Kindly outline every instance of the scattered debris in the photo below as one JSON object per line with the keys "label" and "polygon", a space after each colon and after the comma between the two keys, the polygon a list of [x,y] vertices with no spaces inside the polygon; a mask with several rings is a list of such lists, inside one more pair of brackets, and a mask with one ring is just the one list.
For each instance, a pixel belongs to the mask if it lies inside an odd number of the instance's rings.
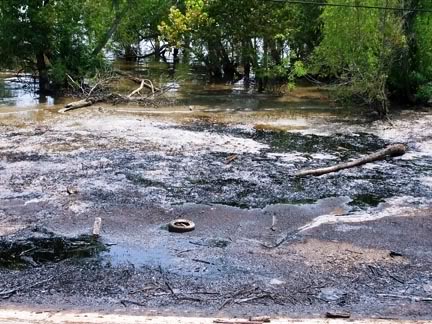
{"label": "scattered debris", "polygon": [[351,317],[351,314],[347,312],[327,312],[325,316],[327,318],[337,319],[338,318],[342,318],[346,319]]}
{"label": "scattered debris", "polygon": [[192,259],[192,261],[206,264],[211,265],[216,265],[213,263],[208,261],[197,259]]}
{"label": "scattered debris", "polygon": [[272,217],[272,226],[269,228],[273,231],[276,231],[276,228],[277,218],[274,214]]}
{"label": "scattered debris", "polygon": [[[244,320],[240,319],[230,320],[221,319],[217,319],[213,321],[213,323],[222,324],[262,324],[266,321],[262,321],[258,320],[257,321],[253,320]],[[266,322],[268,322],[267,320]]]}
{"label": "scattered debris", "polygon": [[252,287],[250,288],[243,289],[239,291],[238,291],[231,295],[231,297],[227,298],[224,302],[219,308],[219,310],[223,309],[226,306],[230,304],[240,304],[267,298],[272,300],[276,300],[275,299],[271,293],[263,290],[258,287]]}
{"label": "scattered debris", "polygon": [[0,292],[0,297],[3,299],[7,299],[19,291],[26,289],[30,289],[40,285],[48,282],[52,280],[53,278],[54,277],[50,277],[48,278],[29,285],[23,285],[12,289],[1,291]]}
{"label": "scattered debris", "polygon": [[258,316],[252,317],[253,316],[249,317],[249,321],[259,321],[264,323],[268,323],[272,321],[271,320],[270,316]]}
{"label": "scattered debris", "polygon": [[409,300],[413,302],[432,302],[432,297],[415,296],[407,295],[386,294],[378,294],[378,296],[386,298],[399,299],[405,299]]}
{"label": "scattered debris", "polygon": [[171,221],[168,225],[168,230],[171,232],[181,233],[193,231],[195,229],[195,225],[194,222],[191,221],[186,219],[178,219]]}
{"label": "scattered debris", "polygon": [[123,299],[119,302],[125,307],[129,306],[127,305],[129,304],[143,307],[148,305],[146,305],[144,304],[136,301]]}
{"label": "scattered debris", "polygon": [[67,193],[70,195],[74,195],[79,193],[78,189],[76,187],[68,186],[66,189]]}
{"label": "scattered debris", "polygon": [[[100,102],[107,102],[115,104],[122,103],[134,103],[148,105],[158,105],[159,101],[164,102],[156,97],[162,95],[170,88],[163,89],[154,85],[152,81],[148,79],[141,79],[126,73],[119,71],[115,71],[115,74],[119,75],[132,81],[140,85],[134,90],[127,95],[113,92],[110,86],[111,81],[118,80],[119,77],[113,74],[105,75],[106,76],[99,75],[92,87],[86,84],[79,84],[68,75],[70,85],[79,92],[74,94],[81,98],[80,100],[66,104],[62,110],[61,108],[58,112],[62,113],[81,108],[88,107]],[[150,94],[146,95],[141,93],[144,88],[150,90]]]}
{"label": "scattered debris", "polygon": [[93,229],[92,233],[95,238],[99,237],[100,235],[102,224],[102,219],[100,217],[96,217],[94,222]]}
{"label": "scattered debris", "polygon": [[230,155],[226,158],[225,163],[225,164],[229,164],[237,159],[239,157],[235,154],[231,154],[233,155]]}
{"label": "scattered debris", "polygon": [[391,258],[392,257],[402,257],[403,255],[403,254],[398,252],[392,251],[391,250],[389,254]]}
{"label": "scattered debris", "polygon": [[83,235],[71,238],[60,236],[50,232],[46,233],[39,233],[35,236],[23,238],[0,239],[0,266],[6,267],[17,268],[30,265],[37,266],[41,263],[54,262],[58,262],[66,259],[80,257],[91,257],[96,255],[101,252],[106,250],[105,245],[90,235]]}
{"label": "scattered debris", "polygon": [[225,248],[232,242],[229,240],[218,238],[211,238],[209,239],[203,240],[200,242],[193,241],[189,241],[189,243],[194,245],[207,247],[216,248]]}

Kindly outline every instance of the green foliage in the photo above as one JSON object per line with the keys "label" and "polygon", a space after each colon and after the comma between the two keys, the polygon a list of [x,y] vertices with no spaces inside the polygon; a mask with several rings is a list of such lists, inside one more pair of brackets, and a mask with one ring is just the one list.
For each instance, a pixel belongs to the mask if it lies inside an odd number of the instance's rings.
{"label": "green foliage", "polygon": [[158,26],[168,15],[173,2],[172,0],[134,0],[132,5],[134,9],[129,11],[127,15],[121,22],[114,38],[113,49],[119,52],[123,51],[126,47],[135,46],[141,41],[147,39],[157,39],[159,35]]}
{"label": "green foliage", "polygon": [[[102,18],[106,8],[110,2],[106,1],[105,6],[95,7],[95,3],[103,1],[75,0],[52,1],[32,0],[1,0],[0,7],[0,65],[7,68],[22,68],[27,71],[37,71],[40,76],[50,81],[50,88],[55,88],[63,86],[66,78],[66,72],[77,78],[84,77],[88,71],[98,67],[102,64],[101,58],[92,56],[91,51],[107,24],[108,19]],[[93,10],[98,10],[99,14],[92,16]]]}
{"label": "green foliage", "polygon": [[416,63],[413,81],[416,88],[416,99],[421,102],[428,102],[432,97],[432,14],[428,13],[422,13],[417,16],[414,23],[413,29],[415,37],[415,44],[416,52],[415,59]]}
{"label": "green foliage", "polygon": [[214,70],[230,66],[251,65],[258,80],[287,80],[296,73],[292,71],[295,66],[295,62],[309,55],[319,37],[319,27],[312,22],[317,22],[321,9],[315,6],[311,9],[304,6],[267,1],[251,0],[214,0],[210,1],[196,0],[186,0],[184,8],[175,7],[171,8],[168,18],[160,24],[159,29],[163,37],[171,46],[180,47],[188,47],[194,52],[195,58]]}
{"label": "green foliage", "polygon": [[23,68],[27,71],[38,71],[41,80],[50,80],[52,86],[62,87],[68,73],[75,79],[83,79],[94,71],[106,67],[102,50],[108,46],[117,53],[136,48],[142,40],[152,40],[156,49],[163,42],[193,54],[193,58],[207,67],[209,74],[216,78],[232,80],[244,77],[245,81],[254,77],[260,91],[266,87],[286,85],[291,90],[298,79],[308,74],[335,83],[341,98],[352,98],[377,108],[381,114],[387,113],[389,96],[411,98],[423,102],[430,101],[432,94],[432,14],[426,12],[385,10],[351,7],[361,5],[432,9],[431,0],[332,0],[333,3],[348,5],[348,7],[322,6],[318,0],[316,5],[276,1],[247,0],[0,0],[0,67]]}
{"label": "green foliage", "polygon": [[[323,39],[314,52],[312,68],[317,73],[325,77],[336,77],[338,81],[339,92],[347,96],[356,98],[369,105],[376,106],[381,114],[385,114],[387,110],[387,83],[390,72],[398,53],[406,47],[406,38],[403,32],[403,21],[394,11],[386,10],[368,10],[361,8],[327,7],[322,15],[323,27]],[[364,0],[361,4],[373,6],[383,6],[383,0]],[[399,0],[388,0],[384,5],[394,7],[399,5]],[[335,3],[353,5],[351,0],[340,0]]]}

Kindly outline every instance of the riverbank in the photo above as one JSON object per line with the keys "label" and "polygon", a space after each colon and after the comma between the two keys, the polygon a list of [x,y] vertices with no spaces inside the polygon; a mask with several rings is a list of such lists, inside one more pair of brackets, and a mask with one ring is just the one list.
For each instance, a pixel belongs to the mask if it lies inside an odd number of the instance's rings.
{"label": "riverbank", "polygon": [[[101,240],[108,247],[91,258],[71,258],[41,262],[18,269],[2,269],[0,279],[1,291],[16,290],[2,300],[3,307],[56,305],[66,309],[145,312],[153,310],[162,316],[187,313],[206,316],[320,316],[329,311],[346,311],[358,318],[385,317],[429,319],[432,273],[430,200],[432,189],[430,112],[405,111],[393,117],[392,124],[351,119],[328,111],[276,108],[226,111],[205,106],[182,105],[155,110],[132,107],[95,107],[58,115],[56,107],[38,110],[37,116],[8,113],[1,118],[0,231],[3,239],[14,240],[54,235],[61,238],[90,233],[95,217],[101,217],[103,224]],[[406,142],[411,150],[404,156],[321,177],[298,179],[292,176],[299,169],[328,165],[369,153],[395,142]],[[174,218],[188,218],[196,222],[196,230],[185,235],[167,232],[166,224]]]}

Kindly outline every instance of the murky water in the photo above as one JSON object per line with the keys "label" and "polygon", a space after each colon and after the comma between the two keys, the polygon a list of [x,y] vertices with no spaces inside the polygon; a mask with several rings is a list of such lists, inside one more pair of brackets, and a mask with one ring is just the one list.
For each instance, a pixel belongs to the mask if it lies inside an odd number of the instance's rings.
{"label": "murky water", "polygon": [[18,109],[25,108],[40,108],[52,106],[56,104],[56,99],[50,96],[40,95],[37,93],[38,89],[37,81],[27,75],[17,77],[15,76],[0,75],[0,112],[2,108],[10,108],[14,107]]}

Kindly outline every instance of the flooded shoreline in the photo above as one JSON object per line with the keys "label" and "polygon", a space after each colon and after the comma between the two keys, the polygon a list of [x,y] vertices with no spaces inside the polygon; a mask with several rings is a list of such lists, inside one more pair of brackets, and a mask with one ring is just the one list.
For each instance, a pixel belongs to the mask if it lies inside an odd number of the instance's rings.
{"label": "flooded shoreline", "polygon": [[[405,300],[388,300],[377,295],[401,294],[400,289],[408,289],[417,296],[427,296],[431,261],[429,232],[432,170],[431,131],[432,114],[428,112],[403,111],[393,117],[392,124],[348,115],[310,102],[274,106],[275,99],[262,99],[257,109],[234,107],[238,99],[221,97],[204,105],[178,103],[172,107],[151,108],[100,105],[63,114],[56,113],[61,105],[19,112],[2,108],[0,115],[0,234],[3,241],[32,242],[46,231],[68,242],[90,231],[95,216],[103,219],[101,241],[108,249],[89,258],[75,257],[45,262],[35,258],[21,270],[0,269],[2,290],[52,277],[52,281],[7,297],[8,303],[48,305],[61,298],[65,307],[134,310],[153,308],[165,315],[167,306],[175,314],[185,310],[210,314],[260,314],[265,311],[281,314],[317,314],[329,309],[348,310],[360,316],[374,314],[413,318],[410,312],[416,310],[416,318],[428,318],[427,304],[422,302],[395,309]],[[330,165],[362,156],[397,142],[407,143],[410,151],[402,157],[371,163],[361,167],[319,177],[297,178],[293,176],[300,169]],[[177,218],[190,218],[197,224],[196,230],[186,234],[176,234],[166,231],[166,223]],[[404,282],[390,285],[384,272]],[[398,252],[402,257],[392,257],[390,251]],[[67,279],[57,274],[68,273]],[[410,229],[401,235],[401,228]],[[403,234],[404,240],[395,239]]]}

